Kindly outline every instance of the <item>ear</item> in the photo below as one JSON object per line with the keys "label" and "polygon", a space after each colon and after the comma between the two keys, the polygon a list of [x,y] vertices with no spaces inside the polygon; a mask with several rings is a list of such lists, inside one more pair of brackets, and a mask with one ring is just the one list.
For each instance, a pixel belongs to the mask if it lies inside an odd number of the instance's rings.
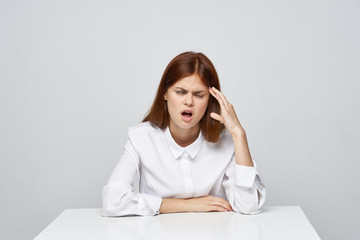
{"label": "ear", "polygon": [[164,96],[164,100],[167,101],[167,93],[165,93]]}

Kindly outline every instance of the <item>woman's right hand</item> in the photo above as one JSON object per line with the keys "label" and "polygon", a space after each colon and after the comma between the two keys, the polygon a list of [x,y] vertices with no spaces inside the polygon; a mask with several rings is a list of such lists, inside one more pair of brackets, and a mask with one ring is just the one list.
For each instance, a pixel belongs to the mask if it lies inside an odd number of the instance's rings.
{"label": "woman's right hand", "polygon": [[233,210],[229,202],[222,198],[209,195],[205,196],[196,198],[192,198],[186,199],[186,200],[188,207],[191,212],[203,212],[218,211],[220,212],[233,211]]}

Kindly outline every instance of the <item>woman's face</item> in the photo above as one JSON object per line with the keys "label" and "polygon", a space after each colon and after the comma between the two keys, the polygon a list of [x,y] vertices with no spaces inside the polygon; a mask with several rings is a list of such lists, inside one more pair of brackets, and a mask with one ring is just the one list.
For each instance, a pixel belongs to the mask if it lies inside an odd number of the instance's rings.
{"label": "woman's face", "polygon": [[164,96],[164,99],[167,100],[167,107],[169,112],[170,118],[170,127],[174,127],[184,129],[190,129],[195,127],[197,128],[206,110],[208,102],[209,97],[209,93],[208,88],[200,79],[197,75],[192,75],[187,77],[186,77],[179,80],[168,89]]}

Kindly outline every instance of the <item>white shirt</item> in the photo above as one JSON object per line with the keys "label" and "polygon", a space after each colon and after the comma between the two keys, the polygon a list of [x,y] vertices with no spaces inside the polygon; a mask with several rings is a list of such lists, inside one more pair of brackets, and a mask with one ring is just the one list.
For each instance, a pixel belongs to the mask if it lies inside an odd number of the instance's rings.
{"label": "white shirt", "polygon": [[[224,128],[217,143],[208,142],[200,132],[197,140],[187,147],[181,147],[174,141],[168,127],[164,130],[152,126],[148,121],[128,128],[128,139],[118,163],[103,190],[103,216],[150,215],[158,214],[163,198],[190,198],[210,195],[223,198],[230,203],[234,211],[246,214],[258,214],[265,201],[265,188],[258,174],[255,162],[253,168],[236,164],[234,150],[234,146],[231,134]],[[139,186],[139,192],[135,191]]]}

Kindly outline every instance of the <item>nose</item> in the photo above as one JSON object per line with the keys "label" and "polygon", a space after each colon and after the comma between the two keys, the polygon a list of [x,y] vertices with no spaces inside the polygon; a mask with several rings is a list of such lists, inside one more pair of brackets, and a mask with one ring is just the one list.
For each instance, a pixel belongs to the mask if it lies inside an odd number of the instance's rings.
{"label": "nose", "polygon": [[194,105],[193,100],[193,98],[191,94],[188,94],[186,97],[185,101],[185,105],[189,106],[193,106]]}

